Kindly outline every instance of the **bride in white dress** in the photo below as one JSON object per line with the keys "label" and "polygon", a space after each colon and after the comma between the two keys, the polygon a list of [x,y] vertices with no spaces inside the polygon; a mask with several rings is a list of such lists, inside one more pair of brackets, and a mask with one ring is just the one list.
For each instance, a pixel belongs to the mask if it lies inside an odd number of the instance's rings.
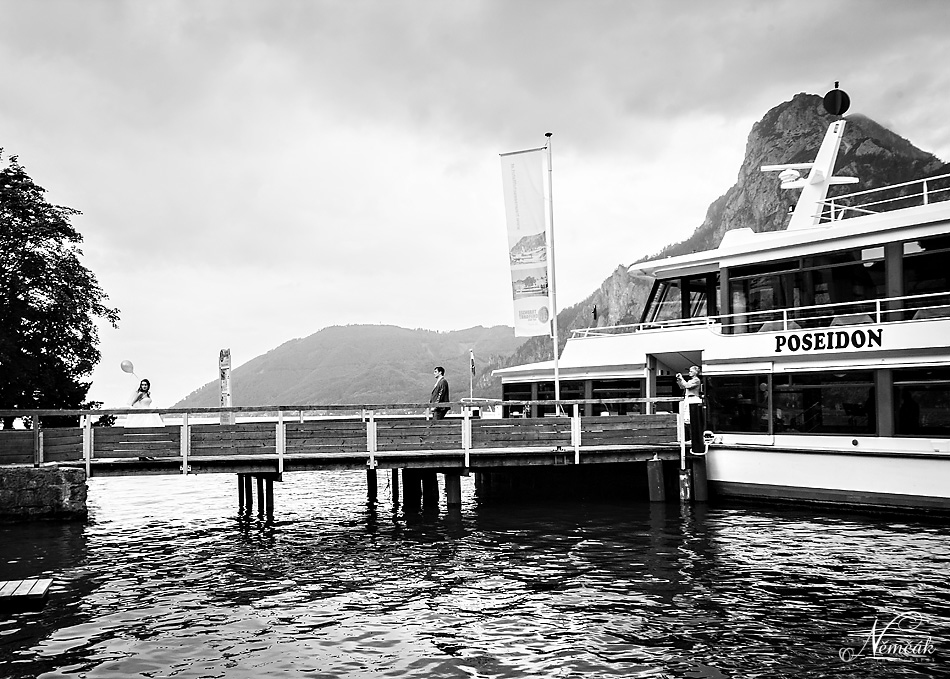
{"label": "bride in white dress", "polygon": [[[134,413],[127,415],[124,424],[125,427],[163,427],[164,423],[159,413]],[[128,403],[129,407],[134,408],[148,409],[152,408],[152,400],[150,396],[150,382],[146,379],[142,379],[138,388],[130,398]]]}

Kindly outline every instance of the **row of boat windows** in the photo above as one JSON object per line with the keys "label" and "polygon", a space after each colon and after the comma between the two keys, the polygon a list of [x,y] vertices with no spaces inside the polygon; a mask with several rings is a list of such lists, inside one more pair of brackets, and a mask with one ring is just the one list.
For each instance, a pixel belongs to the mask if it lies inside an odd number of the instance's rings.
{"label": "row of boat windows", "polygon": [[[950,437],[950,367],[882,371],[812,372],[804,373],[712,376],[704,378],[707,427],[716,433],[855,435]],[[625,398],[642,398],[643,379],[622,380],[562,381],[561,400]],[[554,400],[554,382],[503,384],[503,400]],[[641,413],[643,404],[585,404],[582,415]],[[657,377],[657,397],[680,395],[671,378]],[[555,413],[555,407],[541,404],[531,407],[527,415],[536,417]],[[503,416],[508,417],[524,415],[526,406],[503,406]],[[657,410],[672,410],[672,405],[658,404]]]}
{"label": "row of boat windows", "polygon": [[[885,246],[853,249],[729,269],[729,310],[718,311],[719,274],[658,281],[643,317],[644,323],[726,313],[743,314],[826,304],[845,304],[889,297],[950,292],[950,271],[945,263],[950,250],[950,235],[899,243],[899,256],[885,257]],[[921,301],[919,305],[933,305],[931,301]],[[888,280],[892,291],[888,293]]]}
{"label": "row of boat windows", "polygon": [[[643,379],[613,379],[611,380],[561,380],[560,385],[561,400],[642,398],[644,394]],[[553,401],[555,394],[553,382],[543,382],[504,384],[502,388],[503,401]],[[623,415],[643,412],[643,405],[636,403],[614,403],[610,404],[584,404],[581,414],[589,416],[606,414]],[[555,405],[538,404],[531,406],[503,406],[503,417],[529,416],[536,417],[555,414]],[[675,377],[657,377],[657,397],[676,397],[681,391],[675,387]]]}
{"label": "row of boat windows", "polygon": [[[875,371],[823,372],[776,375],[765,374],[708,377],[706,381],[707,426],[720,433],[863,435],[950,437],[950,368],[895,370],[875,375]],[[877,391],[889,391],[889,398],[878,398]]]}

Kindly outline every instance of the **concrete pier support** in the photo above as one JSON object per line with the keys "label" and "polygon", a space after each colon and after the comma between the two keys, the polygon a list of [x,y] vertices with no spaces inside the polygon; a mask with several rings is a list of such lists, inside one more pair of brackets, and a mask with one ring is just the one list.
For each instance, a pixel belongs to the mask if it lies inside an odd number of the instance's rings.
{"label": "concrete pier support", "polygon": [[367,469],[366,473],[367,481],[367,500],[374,503],[377,499],[378,490],[377,485],[377,473],[375,469]]}
{"label": "concrete pier support", "polygon": [[0,519],[20,521],[36,519],[59,519],[84,521],[88,518],[86,474],[84,470],[63,468],[54,466],[34,467],[0,467]]}
{"label": "concrete pier support", "polygon": [[461,505],[461,472],[446,472],[444,475],[444,484],[445,488],[446,504],[448,508],[459,508]]}
{"label": "concrete pier support", "polygon": [[663,461],[659,459],[647,460],[648,489],[649,491],[649,498],[651,502],[665,502],[666,498],[664,473],[663,466]]}

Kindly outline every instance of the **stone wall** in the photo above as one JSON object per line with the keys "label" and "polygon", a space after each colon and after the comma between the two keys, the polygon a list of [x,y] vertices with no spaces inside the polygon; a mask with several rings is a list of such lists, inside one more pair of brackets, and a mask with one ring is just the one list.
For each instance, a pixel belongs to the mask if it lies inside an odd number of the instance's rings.
{"label": "stone wall", "polygon": [[87,491],[85,470],[47,466],[36,468],[29,466],[0,466],[0,520],[45,519],[49,518],[73,520],[85,520],[87,516]]}

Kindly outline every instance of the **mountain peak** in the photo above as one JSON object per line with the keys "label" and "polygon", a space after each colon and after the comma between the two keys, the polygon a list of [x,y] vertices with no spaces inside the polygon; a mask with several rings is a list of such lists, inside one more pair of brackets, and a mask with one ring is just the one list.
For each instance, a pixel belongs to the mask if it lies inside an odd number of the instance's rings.
{"label": "mountain peak", "polygon": [[[477,373],[489,372],[523,343],[509,326],[476,327],[446,332],[385,325],[331,325],[307,337],[290,340],[232,370],[233,405],[238,406],[261,405],[294,405],[402,403],[427,402],[431,386],[434,365],[444,365],[454,399],[469,395],[470,351],[475,351]],[[213,407],[219,404],[218,383],[209,382],[173,407]]]}

